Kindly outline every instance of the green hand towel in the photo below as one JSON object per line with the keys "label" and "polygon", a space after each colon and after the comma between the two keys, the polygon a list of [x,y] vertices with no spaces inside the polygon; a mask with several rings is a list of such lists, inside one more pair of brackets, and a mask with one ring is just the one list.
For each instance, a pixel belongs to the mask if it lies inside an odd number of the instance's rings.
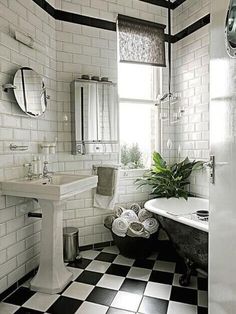
{"label": "green hand towel", "polygon": [[117,169],[110,167],[98,167],[97,170],[98,179],[97,190],[97,194],[99,194],[105,196],[112,196],[114,195],[115,185],[115,170]]}

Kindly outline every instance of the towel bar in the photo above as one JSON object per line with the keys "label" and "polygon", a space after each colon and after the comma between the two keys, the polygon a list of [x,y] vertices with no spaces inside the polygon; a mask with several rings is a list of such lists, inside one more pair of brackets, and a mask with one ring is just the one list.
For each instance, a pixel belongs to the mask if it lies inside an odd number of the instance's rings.
{"label": "towel bar", "polygon": [[98,167],[106,167],[115,168],[113,169],[118,170],[122,167],[119,165],[105,164],[103,165],[93,165],[92,168],[94,172],[96,172]]}
{"label": "towel bar", "polygon": [[10,150],[13,151],[24,151],[28,150],[29,146],[28,148],[28,145],[20,145],[12,144],[12,142],[9,146]]}

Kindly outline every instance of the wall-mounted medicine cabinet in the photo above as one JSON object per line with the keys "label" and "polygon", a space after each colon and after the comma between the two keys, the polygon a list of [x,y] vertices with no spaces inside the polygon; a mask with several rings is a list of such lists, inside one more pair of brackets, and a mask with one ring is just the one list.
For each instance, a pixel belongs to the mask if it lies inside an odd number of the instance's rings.
{"label": "wall-mounted medicine cabinet", "polygon": [[78,79],[71,83],[71,103],[72,125],[72,154],[84,154],[102,152],[112,152],[112,146],[118,143],[118,112],[117,89],[116,84],[109,82],[104,82]]}

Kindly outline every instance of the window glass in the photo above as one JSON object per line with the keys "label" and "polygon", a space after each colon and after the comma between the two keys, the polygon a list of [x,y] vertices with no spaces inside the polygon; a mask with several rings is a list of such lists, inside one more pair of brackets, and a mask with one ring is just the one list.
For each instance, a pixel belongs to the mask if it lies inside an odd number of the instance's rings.
{"label": "window glass", "polygon": [[119,63],[119,96],[122,98],[127,98],[142,99],[151,100],[154,98],[153,91],[153,67],[148,65],[141,65],[125,63]]}
{"label": "window glass", "polygon": [[158,68],[147,65],[140,65],[124,63],[119,63],[119,80],[118,82],[119,88],[120,108],[119,106],[120,118],[120,134],[121,156],[121,161],[123,168],[128,169],[149,168],[151,164],[152,152],[157,149],[160,134],[159,127],[159,121],[157,118],[157,108],[155,105],[155,99],[154,95],[159,91],[161,70]]}

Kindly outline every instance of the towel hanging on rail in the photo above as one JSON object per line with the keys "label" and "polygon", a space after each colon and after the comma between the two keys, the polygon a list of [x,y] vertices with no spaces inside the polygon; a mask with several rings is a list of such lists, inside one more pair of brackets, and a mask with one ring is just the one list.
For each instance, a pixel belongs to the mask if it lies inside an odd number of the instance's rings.
{"label": "towel hanging on rail", "polygon": [[96,171],[98,176],[98,183],[95,195],[94,196],[94,207],[100,208],[103,209],[114,209],[114,206],[116,201],[117,193],[118,181],[119,173],[118,166],[114,165],[104,165],[102,166],[93,166],[94,171]]}

